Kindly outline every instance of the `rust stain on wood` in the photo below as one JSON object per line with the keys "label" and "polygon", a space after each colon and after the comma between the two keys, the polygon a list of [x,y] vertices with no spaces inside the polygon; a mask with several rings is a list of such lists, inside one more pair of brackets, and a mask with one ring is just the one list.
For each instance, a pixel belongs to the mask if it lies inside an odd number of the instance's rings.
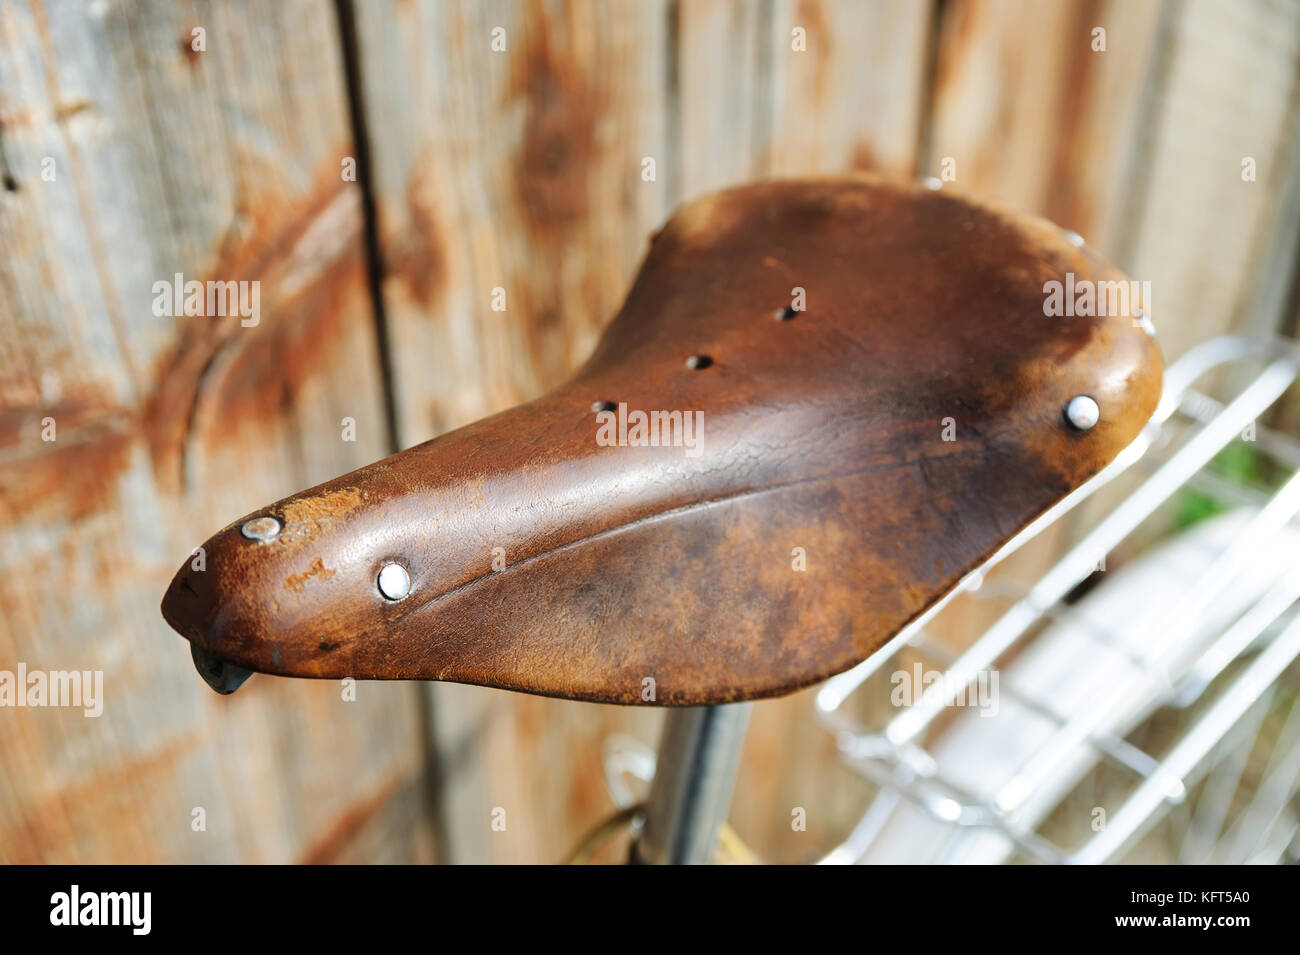
{"label": "rust stain on wood", "polygon": [[812,97],[814,106],[825,101],[829,83],[828,69],[832,61],[834,44],[833,31],[828,28],[821,4],[810,0],[801,0],[799,5],[796,26],[801,26],[806,30],[807,55],[812,61],[813,68]]}
{"label": "rust stain on wood", "polygon": [[936,100],[941,99],[954,75],[958,74],[961,60],[973,46],[974,37],[979,30],[979,16],[982,8],[968,0],[965,2],[951,2],[942,7],[943,15],[940,41],[936,54],[932,78],[933,95]]}
{"label": "rust stain on wood", "polygon": [[202,55],[201,51],[194,48],[194,43],[195,39],[193,31],[198,27],[195,25],[189,28],[180,38],[178,44],[180,50],[187,62],[192,67],[197,67]]}
{"label": "rust stain on wood", "polygon": [[77,99],[71,101],[60,103],[55,107],[54,116],[57,121],[63,122],[82,113],[93,109],[93,105],[90,101],[83,99]]}
{"label": "rust stain on wood", "polygon": [[[0,410],[0,507],[8,520],[76,520],[112,507],[118,480],[127,467],[133,436],[133,415],[102,396],[89,395],[45,406],[34,404]],[[45,418],[53,419],[55,441],[46,441],[41,437]]]}
{"label": "rust stain on wood", "polygon": [[[95,859],[121,859],[128,850],[133,861],[146,862],[159,860],[139,857],[140,844],[130,840],[130,833],[116,831],[115,806],[125,815],[137,797],[173,791],[177,787],[180,765],[195,754],[202,740],[197,730],[189,730],[147,751],[139,753],[120,753],[108,767],[83,773],[57,789],[27,790],[31,802],[17,805],[17,818],[0,832],[0,861],[10,864],[86,863],[94,860],[67,854],[70,841],[66,831],[97,821],[105,824],[99,832],[107,834],[107,850],[96,853]],[[96,814],[88,819],[87,812]]]}
{"label": "rust stain on wood", "polygon": [[864,140],[860,140],[855,144],[850,167],[854,170],[867,172],[880,170],[882,166],[870,144]]}
{"label": "rust stain on wood", "polygon": [[556,51],[550,31],[557,29],[536,5],[531,8],[523,52],[512,61],[511,96],[523,99],[525,118],[524,146],[518,157],[515,173],[517,200],[526,213],[528,227],[541,236],[570,228],[587,218],[587,170],[595,143],[595,121],[598,109],[584,71],[566,62]]}
{"label": "rust stain on wood", "polygon": [[408,220],[402,229],[386,228],[382,221],[382,206],[380,231],[385,243],[384,268],[386,278],[395,279],[403,284],[414,301],[431,310],[443,295],[447,281],[447,262],[445,227],[440,217],[440,206],[435,178],[439,169],[435,157],[427,150],[414,165],[405,196]]}
{"label": "rust stain on wood", "polygon": [[398,771],[392,774],[372,792],[355,801],[338,813],[325,832],[303,851],[298,859],[300,864],[326,864],[338,858],[362,828],[381,812],[410,780],[407,773]]}
{"label": "rust stain on wood", "polygon": [[[360,237],[360,209],[355,186],[341,181],[333,161],[327,162],[306,193],[287,202],[275,191],[249,194],[243,211],[252,223],[246,238],[232,242],[203,280],[259,282],[260,316],[256,326],[243,326],[239,316],[181,318],[178,341],[154,371],[155,389],[146,404],[145,430],[159,484],[171,491],[182,487],[184,453],[188,440],[221,441],[236,438],[248,423],[279,419],[337,345],[353,318],[348,305],[366,299],[366,268]],[[193,434],[201,403],[207,403],[216,412],[206,417],[204,434]]]}

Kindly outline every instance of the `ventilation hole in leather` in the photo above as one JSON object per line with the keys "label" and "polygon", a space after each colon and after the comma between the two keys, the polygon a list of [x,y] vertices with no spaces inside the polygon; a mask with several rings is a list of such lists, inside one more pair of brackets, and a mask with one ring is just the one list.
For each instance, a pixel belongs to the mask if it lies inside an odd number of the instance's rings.
{"label": "ventilation hole in leather", "polygon": [[592,403],[592,411],[597,413],[604,412],[612,412],[617,410],[617,406],[614,402],[608,401],[597,401]]}
{"label": "ventilation hole in leather", "polygon": [[710,356],[704,355],[692,355],[686,361],[687,367],[697,370],[705,369],[709,367],[713,364],[713,360]]}
{"label": "ventilation hole in leather", "polygon": [[793,319],[800,312],[791,306],[786,306],[774,312],[774,316],[777,320],[786,321]]}

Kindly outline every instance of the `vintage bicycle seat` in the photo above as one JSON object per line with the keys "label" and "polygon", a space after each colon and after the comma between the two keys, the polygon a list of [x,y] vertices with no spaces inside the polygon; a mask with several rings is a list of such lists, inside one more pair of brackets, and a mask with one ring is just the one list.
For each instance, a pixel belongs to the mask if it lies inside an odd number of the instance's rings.
{"label": "vintage bicycle seat", "polygon": [[251,671],[306,677],[445,680],[611,703],[710,704],[777,695],[817,682],[866,658],[1038,515],[1103,467],[1137,435],[1157,405],[1163,366],[1136,301],[1115,316],[1046,316],[1046,282],[1123,282],[1124,277],[1057,227],[919,187],[852,177],[752,184],[688,203],[655,237],[627,299],[585,366],[555,391],[268,506],[229,526],[207,541],[205,572],[182,566],[161,604],[165,619],[192,643],[196,664],[215,689],[229,692]]}

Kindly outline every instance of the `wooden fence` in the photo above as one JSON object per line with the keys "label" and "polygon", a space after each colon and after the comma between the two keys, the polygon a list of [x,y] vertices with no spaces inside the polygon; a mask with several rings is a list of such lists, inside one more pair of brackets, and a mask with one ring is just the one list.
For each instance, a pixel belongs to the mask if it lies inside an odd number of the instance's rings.
{"label": "wooden fence", "polygon": [[[575,0],[567,2],[4,0],[0,23],[0,668],[102,669],[104,710],[0,708],[0,862],[554,861],[612,807],[601,783],[601,740],[619,732],[654,744],[661,714],[446,685],[360,684],[353,702],[333,683],[256,678],[230,699],[211,694],[157,608],[170,574],[215,528],[260,505],[537,394],[559,382],[583,359],[623,296],[650,234],[680,201],[741,180],[864,169],[942,179],[944,187],[1042,214],[1079,233],[1150,288],[1167,356],[1225,328],[1274,326],[1294,273],[1300,88],[1300,4],[1292,0],[800,0]],[[866,797],[835,761],[805,693],[756,706],[733,814],[734,827],[767,859],[801,862],[838,838]],[[258,322],[158,313],[156,284],[178,280],[259,282]],[[807,809],[808,832],[791,831],[792,807]]]}

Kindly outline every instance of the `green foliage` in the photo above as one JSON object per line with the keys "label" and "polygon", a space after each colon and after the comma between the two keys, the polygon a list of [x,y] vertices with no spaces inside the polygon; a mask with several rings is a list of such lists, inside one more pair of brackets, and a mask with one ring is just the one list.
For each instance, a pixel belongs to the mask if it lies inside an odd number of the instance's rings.
{"label": "green foliage", "polygon": [[[1246,485],[1259,482],[1263,477],[1263,463],[1260,454],[1250,443],[1235,441],[1220,451],[1208,467],[1222,477],[1239,484]],[[1175,497],[1174,522],[1176,530],[1181,530],[1227,509],[1226,505],[1195,489],[1185,488]]]}

